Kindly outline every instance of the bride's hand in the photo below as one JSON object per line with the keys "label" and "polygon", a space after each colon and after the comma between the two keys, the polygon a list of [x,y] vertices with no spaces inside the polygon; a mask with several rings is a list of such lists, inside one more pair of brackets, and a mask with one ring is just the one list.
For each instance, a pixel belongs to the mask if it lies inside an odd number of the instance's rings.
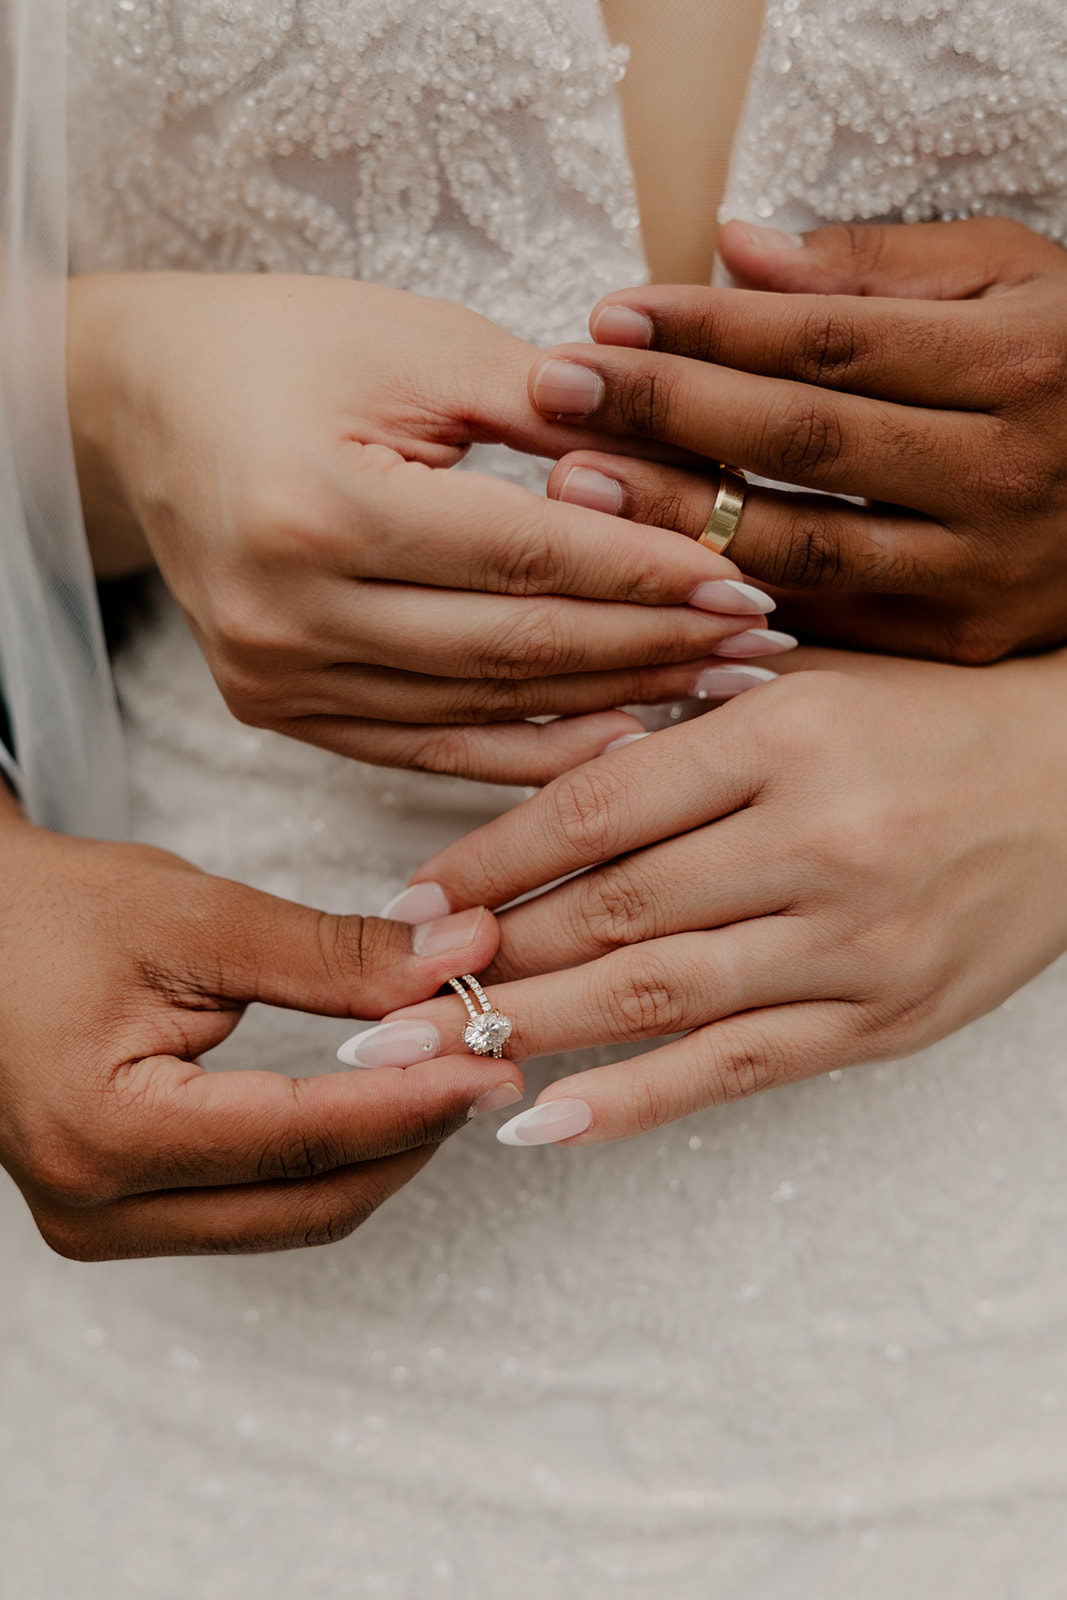
{"label": "bride's hand", "polygon": [[[485,977],[491,1002],[515,1022],[510,1052],[522,1059],[576,1047],[687,1033],[652,1053],[556,1082],[516,1127],[523,1143],[580,1135],[583,1143],[619,1138],[722,1102],[834,1068],[915,1051],[998,1005],[1067,947],[1067,740],[1064,736],[1067,654],[976,669],[812,651],[793,673],[693,722],[659,732],[558,779],[531,800],[441,853],[418,876],[440,882],[453,906],[487,897],[495,905],[580,868],[593,869],[503,914],[501,951]],[[449,998],[402,1012],[436,1025],[444,1051],[460,1049],[461,1007]]]}
{"label": "bride's hand", "polygon": [[0,785],[0,1160],[18,1184],[45,1239],[60,1253],[79,1260],[292,1248],[342,1238],[414,1175],[487,1093],[490,1106],[520,1098],[521,1075],[515,1065],[472,1058],[396,1072],[381,1055],[377,1073],[294,1078],[272,1071],[204,1072],[197,1058],[230,1035],[251,1000],[336,1016],[375,1015],[407,998],[432,994],[447,974],[487,961],[497,945],[494,919],[476,911],[426,925],[414,951],[412,929],[401,924],[326,915],[200,872],[178,858],[142,846],[101,844],[47,833],[26,823]]}
{"label": "bride's hand", "polygon": [[[677,445],[810,490],[866,497],[870,505],[753,487],[730,554],[746,572],[768,584],[794,590],[782,618],[812,635],[864,648],[974,663],[1067,639],[1067,256],[1062,249],[1014,222],[987,219],[917,226],[824,228],[795,241],[735,222],[722,230],[720,250],[741,290],[659,286],[613,293],[594,310],[590,324],[601,347],[563,346],[534,366],[530,390],[546,412]],[[718,479],[581,452],[556,466],[550,493],[585,504],[593,468],[613,481],[621,515],[699,535],[712,509]],[[566,401],[569,391],[600,379],[596,402]],[[595,504],[611,505],[609,487],[601,484]]]}
{"label": "bride's hand", "polygon": [[[523,385],[533,348],[463,308],[377,286],[332,279],[152,273],[74,279],[70,296],[70,398],[83,501],[101,567],[115,573],[147,559],[142,537],[189,620],[227,703],[238,718],[377,764],[413,766],[506,782],[540,783],[640,726],[614,706],[681,697],[724,637],[763,625],[760,595],[720,583],[739,576],[734,565],[669,533],[640,531],[587,509],[557,506],[508,482],[448,470],[475,440],[498,440],[542,452],[553,432],[527,402]],[[718,584],[697,608],[686,603],[701,583]],[[544,727],[522,719],[548,714],[564,718]]]}

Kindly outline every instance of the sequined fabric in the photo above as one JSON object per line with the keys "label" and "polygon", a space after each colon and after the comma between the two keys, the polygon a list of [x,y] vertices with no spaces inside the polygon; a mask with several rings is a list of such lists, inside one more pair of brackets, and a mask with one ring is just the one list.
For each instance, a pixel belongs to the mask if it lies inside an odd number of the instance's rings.
{"label": "sequined fabric", "polygon": [[[822,1078],[613,1147],[506,1151],[475,1123],[345,1245],[290,1256],[75,1266],[40,1255],[4,1391],[0,1448],[0,1588],[22,1600],[369,1600],[603,1600],[614,1595],[654,1600],[1059,1600],[1067,1567],[1067,1294],[1063,1242],[1067,1229],[1067,964],[1062,962],[993,1016],[913,1060]],[[356,272],[466,301],[531,338],[578,337],[597,294],[643,273],[612,83],[618,70],[589,0],[412,4],[402,0],[72,0],[77,266]],[[1034,121],[1056,70],[1057,13],[1042,4],[905,10],[904,5],[773,4],[735,169],[736,203],[773,218],[960,210],[965,182],[1033,220],[1053,215],[1057,120]],[[139,833],[220,872],[332,909],[376,909],[421,858],[514,795],[364,767],[232,724],[176,612],[162,604],[119,664]],[[327,1071],[345,1025],[258,1010],[219,1054],[220,1065]],[[972,83],[973,150],[960,153],[965,83]],[[1017,114],[992,99],[1019,94],[1027,60],[1034,81]],[[950,15],[966,49],[932,45]],[[500,454],[497,470],[535,471]]]}

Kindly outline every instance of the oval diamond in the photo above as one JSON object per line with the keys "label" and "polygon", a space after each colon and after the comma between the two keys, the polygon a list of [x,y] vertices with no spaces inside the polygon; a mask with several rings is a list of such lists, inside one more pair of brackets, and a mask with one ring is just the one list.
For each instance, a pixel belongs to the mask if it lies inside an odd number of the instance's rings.
{"label": "oval diamond", "polygon": [[512,1034],[513,1025],[510,1019],[495,1010],[491,1010],[470,1021],[465,1028],[463,1034],[464,1043],[475,1053],[482,1055],[491,1055],[505,1044]]}

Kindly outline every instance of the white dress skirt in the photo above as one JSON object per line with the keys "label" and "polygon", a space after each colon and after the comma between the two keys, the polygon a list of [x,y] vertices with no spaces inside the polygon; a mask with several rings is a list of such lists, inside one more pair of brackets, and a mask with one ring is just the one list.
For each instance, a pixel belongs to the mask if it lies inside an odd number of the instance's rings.
{"label": "white dress skirt", "polygon": [[[0,1593],[4,1600],[428,1600],[595,1600],[618,1595],[657,1600],[1063,1600],[1067,1577],[1067,962],[1060,962],[991,1016],[909,1061],[836,1073],[600,1149],[503,1149],[483,1122],[453,1137],[424,1172],[343,1245],[288,1255],[77,1265],[35,1248],[3,1377],[0,1455]],[[597,296],[644,273],[613,86],[620,69],[589,0],[71,0],[74,266],[339,272],[460,299],[539,343],[578,336]],[[1047,54],[1063,14],[1039,4],[889,5],[772,5],[735,163],[733,212],[795,224],[816,215],[926,215],[1012,207],[1053,234],[1064,207],[1051,122],[1039,160],[1027,145],[1053,92]],[[161,595],[116,666],[133,772],[135,832],[214,871],[330,910],[375,912],[429,853],[517,798],[517,792],[365,767],[232,722],[179,615]],[[220,1066],[329,1071],[346,1024],[257,1008],[213,1059]],[[791,97],[798,162],[775,151],[775,118]],[[541,468],[492,451],[473,464],[536,482]],[[960,151],[964,110],[987,107],[971,151]],[[997,99],[1006,76],[1015,85],[1015,110]],[[534,1065],[531,1091],[562,1066]]]}

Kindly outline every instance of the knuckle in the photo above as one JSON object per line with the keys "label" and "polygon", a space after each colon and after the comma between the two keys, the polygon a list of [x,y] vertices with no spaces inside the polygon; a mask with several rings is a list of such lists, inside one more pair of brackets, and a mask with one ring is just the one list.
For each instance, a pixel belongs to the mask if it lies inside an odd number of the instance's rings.
{"label": "knuckle", "polygon": [[628,951],[607,957],[611,1014],[617,1029],[625,1038],[635,1040],[660,1037],[682,1028],[682,998],[674,981],[658,970],[658,965],[645,948],[638,960]]}
{"label": "knuckle", "polygon": [[789,1080],[789,1061],[782,1046],[765,1037],[752,1022],[736,1029],[728,1022],[716,1026],[708,1036],[709,1050],[705,1076],[714,1089],[716,1102],[722,1104],[752,1096]]}
{"label": "knuckle", "polygon": [[533,601],[527,603],[512,616],[505,627],[487,635],[486,642],[479,649],[470,677],[481,678],[500,677],[522,679],[557,675],[567,669],[576,670],[573,643],[565,635],[561,626],[559,602],[543,605]]}
{"label": "knuckle", "polygon": [[823,480],[835,470],[843,455],[844,441],[840,424],[832,409],[818,394],[800,396],[768,429],[768,441],[784,479],[791,481]]}
{"label": "knuckle", "polygon": [[535,714],[538,708],[530,691],[513,680],[503,679],[481,679],[465,684],[462,691],[463,703],[456,707],[456,721],[477,723],[521,720]]}
{"label": "knuckle", "polygon": [[821,386],[836,387],[853,378],[864,354],[853,311],[827,302],[806,313],[800,332],[799,347],[801,352],[798,376],[805,381]]}
{"label": "knuckle", "polygon": [[628,1089],[629,1107],[629,1121],[639,1133],[648,1133],[672,1120],[675,1114],[672,1102],[656,1075],[654,1068],[643,1068],[635,1073]]}
{"label": "knuckle", "polygon": [[638,884],[625,862],[619,862],[609,869],[582,880],[574,910],[575,921],[583,934],[605,953],[655,936],[653,908],[643,887]]}
{"label": "knuckle", "polygon": [[843,564],[842,552],[825,519],[816,513],[802,512],[786,523],[779,547],[776,576],[785,587],[800,589],[817,587],[839,580],[842,574]]}
{"label": "knuckle", "polygon": [[300,1247],[315,1247],[339,1243],[348,1237],[371,1216],[383,1199],[368,1189],[361,1189],[357,1197],[348,1196],[343,1206],[335,1199],[329,1204],[311,1206],[295,1234]]}
{"label": "knuckle", "polygon": [[493,550],[484,552],[486,559],[486,591],[522,596],[552,593],[559,588],[566,566],[564,555],[555,538],[548,511],[539,507],[538,512],[517,526],[514,518],[509,518],[498,546]]}
{"label": "knuckle", "polygon": [[119,1252],[108,1243],[104,1232],[83,1217],[49,1210],[35,1212],[34,1217],[39,1233],[46,1244],[54,1253],[67,1260],[86,1263],[99,1262],[116,1258]]}
{"label": "knuckle", "polygon": [[672,406],[673,382],[662,365],[633,372],[621,382],[617,391],[616,405],[620,422],[626,430],[640,436],[655,436],[668,424]]}
{"label": "knuckle", "polygon": [[[544,790],[544,799],[549,809],[548,827],[571,842],[581,860],[595,862],[608,860],[618,852],[621,830],[618,810],[625,798],[625,787],[618,778],[592,764],[574,771]],[[604,769],[611,763],[602,763]]]}

